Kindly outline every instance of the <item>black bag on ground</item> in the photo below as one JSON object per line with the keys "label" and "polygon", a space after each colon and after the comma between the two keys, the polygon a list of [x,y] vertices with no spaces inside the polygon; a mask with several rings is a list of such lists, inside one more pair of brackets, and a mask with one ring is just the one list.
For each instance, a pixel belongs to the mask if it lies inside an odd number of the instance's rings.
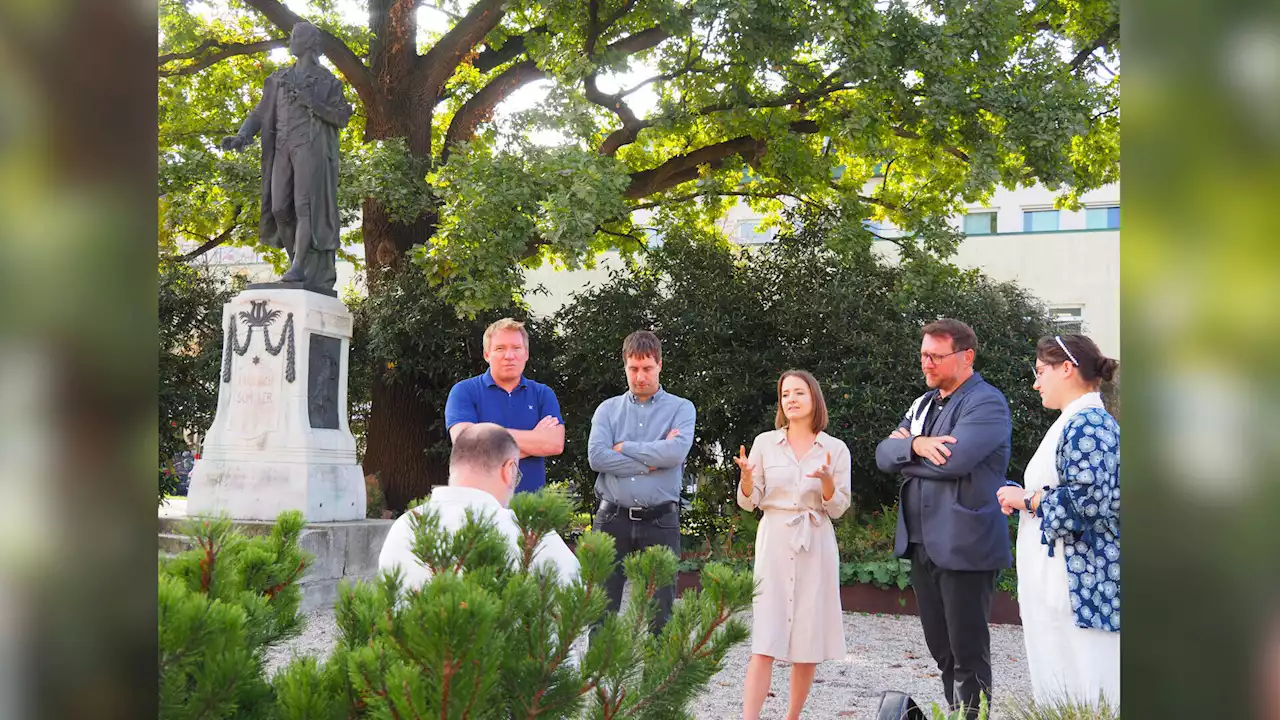
{"label": "black bag on ground", "polygon": [[890,690],[883,693],[878,712],[875,716],[876,720],[927,720],[926,715],[906,693]]}

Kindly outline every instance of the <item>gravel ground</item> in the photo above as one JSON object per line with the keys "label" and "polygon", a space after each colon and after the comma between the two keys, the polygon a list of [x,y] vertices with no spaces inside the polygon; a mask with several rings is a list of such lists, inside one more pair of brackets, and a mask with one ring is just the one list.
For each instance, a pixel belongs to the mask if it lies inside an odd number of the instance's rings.
{"label": "gravel ground", "polygon": [[[939,673],[926,647],[918,618],[911,616],[876,615],[844,613],[844,629],[848,654],[844,660],[820,664],[802,717],[812,719],[845,718],[874,720],[881,693],[889,688],[907,692],[928,710],[929,703],[943,703]],[[741,717],[741,694],[749,652],[749,641],[729,651],[723,669],[714,678],[694,706],[697,720],[735,720]],[[1026,696],[1031,691],[1021,627],[1012,625],[991,625],[993,671],[997,700]],[[337,635],[332,610],[320,610],[305,616],[301,634],[268,649],[268,669],[272,674],[296,655],[325,655],[334,644]],[[763,708],[762,719],[783,718],[787,709],[789,671],[786,664],[775,664],[770,695]],[[992,716],[1000,719],[999,709]]]}

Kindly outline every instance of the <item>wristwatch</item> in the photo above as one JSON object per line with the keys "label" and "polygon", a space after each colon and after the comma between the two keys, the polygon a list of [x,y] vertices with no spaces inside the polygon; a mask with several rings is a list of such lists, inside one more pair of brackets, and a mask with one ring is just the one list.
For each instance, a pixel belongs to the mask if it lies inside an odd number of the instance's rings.
{"label": "wristwatch", "polygon": [[1024,504],[1027,512],[1034,513],[1032,505],[1032,501],[1037,491],[1033,489],[1029,489],[1024,496]]}

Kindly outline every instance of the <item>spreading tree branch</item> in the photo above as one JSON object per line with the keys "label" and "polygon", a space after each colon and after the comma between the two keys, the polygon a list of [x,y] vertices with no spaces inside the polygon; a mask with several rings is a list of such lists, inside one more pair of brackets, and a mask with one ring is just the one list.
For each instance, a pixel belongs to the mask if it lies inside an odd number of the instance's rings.
{"label": "spreading tree branch", "polygon": [[[899,137],[910,139],[923,140],[924,138],[919,133],[900,127],[894,127],[892,132]],[[944,151],[966,163],[970,161],[969,156],[963,151],[953,146],[942,146]]]}
{"label": "spreading tree branch", "polygon": [[521,86],[546,77],[546,73],[538,68],[532,61],[527,60],[511,66],[500,74],[464,103],[454,116],[447,132],[442,153],[442,162],[447,161],[453,144],[470,140],[479,124],[490,119],[497,105]]}
{"label": "spreading tree branch", "polygon": [[1090,122],[1096,121],[1098,119],[1113,114],[1119,110],[1119,106],[1112,106],[1090,116]]}
{"label": "spreading tree branch", "polygon": [[628,210],[632,211],[657,208],[666,205],[687,202],[704,197],[717,197],[721,196],[740,197],[758,199],[768,199],[791,198],[801,203],[814,204],[808,200],[798,195],[782,192],[773,193],[759,192],[729,191],[712,191],[706,192],[692,193],[660,200],[631,206]]}
{"label": "spreading tree branch", "polygon": [[634,8],[637,0],[626,0],[615,12],[605,19],[603,26],[605,31],[610,29],[629,12]]}
{"label": "spreading tree branch", "polygon": [[597,43],[608,31],[634,7],[636,0],[627,0],[613,13],[603,21],[598,18],[599,8],[598,0],[588,0],[588,24],[585,35],[584,52],[588,58],[594,58]]}
{"label": "spreading tree branch", "polygon": [[622,99],[622,94],[607,94],[599,90],[597,83],[597,74],[593,73],[584,79],[584,95],[589,101],[614,113],[622,123],[623,129],[634,128],[636,134],[645,125]]}
{"label": "spreading tree branch", "polygon": [[[545,71],[540,70],[532,60],[526,60],[512,66],[501,73],[465,102],[455,115],[447,132],[442,159],[447,159],[451,144],[471,140],[477,126],[491,117],[497,105],[519,88],[529,83],[547,77]],[[630,54],[654,47],[671,35],[660,27],[656,26],[621,39],[607,46],[606,51]]]}
{"label": "spreading tree branch", "polygon": [[[207,40],[191,51],[163,55],[158,58],[159,76],[166,77],[189,75],[196,73],[230,57],[254,54],[288,46],[288,37],[282,37],[251,43],[226,43],[212,39]],[[180,60],[198,59],[196,62],[172,69],[164,69],[165,65]]]}
{"label": "spreading tree branch", "polygon": [[[657,167],[631,174],[631,183],[623,195],[629,199],[639,199],[698,178],[700,166],[706,165],[715,169],[722,167],[729,158],[736,156],[749,163],[759,160],[767,148],[767,140],[745,135],[698,149],[669,159]],[[789,130],[796,133],[811,134],[819,131],[819,125],[811,120],[800,120],[789,124]]]}
{"label": "spreading tree branch", "polygon": [[[794,105],[800,106],[807,102],[852,88],[842,84],[831,85],[825,83],[816,90],[807,92],[795,91],[786,95],[767,99],[759,99],[736,103],[717,103],[705,106],[692,112],[697,116],[706,116],[714,113],[738,109],[757,109],[783,107]],[[640,131],[652,126],[663,118],[654,117],[632,123],[624,123],[623,127],[614,131],[604,140],[599,151],[601,155],[612,156],[622,147],[635,141]]]}
{"label": "spreading tree branch", "polygon": [[[625,94],[620,92],[612,95],[603,93],[598,87],[598,70],[585,77],[584,86],[585,96],[590,102],[614,112],[622,123],[622,131],[628,132],[633,139],[643,125],[632,109],[622,100]],[[594,58],[598,39],[632,8],[635,0],[627,0],[601,24],[598,17],[599,6],[597,0],[588,0],[588,23],[584,45],[584,54],[589,58]]]}
{"label": "spreading tree branch", "polygon": [[414,75],[413,86],[415,95],[433,103],[440,97],[442,89],[461,63],[501,20],[505,11],[506,0],[480,0],[425,54],[418,57]]}
{"label": "spreading tree branch", "polygon": [[180,256],[179,261],[188,262],[197,258],[225,242],[240,225],[240,216],[244,204],[236,204],[231,213],[231,220],[227,227],[217,235],[208,239],[198,247],[190,252]]}
{"label": "spreading tree branch", "polygon": [[1117,21],[1104,30],[1094,42],[1079,51],[1070,63],[1070,67],[1074,70],[1078,69],[1096,50],[1109,45],[1117,39],[1119,34],[1119,22]]}
{"label": "spreading tree branch", "polygon": [[547,25],[539,25],[527,31],[521,35],[508,38],[500,49],[487,48],[479,53],[472,65],[481,73],[487,73],[506,63],[511,61],[524,54],[527,50],[526,39],[535,35],[545,34],[547,30]]}
{"label": "spreading tree branch", "polygon": [[584,46],[583,51],[586,57],[591,58],[594,56],[595,45],[599,38],[601,31],[598,21],[599,0],[588,0],[588,20],[584,35]]}

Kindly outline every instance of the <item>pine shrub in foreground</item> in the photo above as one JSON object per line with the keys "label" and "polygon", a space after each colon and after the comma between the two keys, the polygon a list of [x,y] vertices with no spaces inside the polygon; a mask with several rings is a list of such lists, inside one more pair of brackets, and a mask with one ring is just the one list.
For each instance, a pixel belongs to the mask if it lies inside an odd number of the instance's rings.
{"label": "pine shrub in foreground", "polygon": [[[420,589],[406,591],[398,574],[343,586],[334,611],[340,637],[326,658],[298,657],[267,682],[263,670],[264,647],[296,629],[298,597],[296,582],[307,562],[296,547],[302,518],[282,515],[271,538],[249,540],[239,536],[227,521],[212,521],[192,530],[200,546],[161,567],[161,716],[167,718],[278,718],[282,720],[373,718],[688,718],[690,705],[722,665],[727,651],[748,637],[748,627],[736,616],[750,606],[754,590],[752,574],[712,562],[703,569],[701,591],[686,591],[661,634],[650,634],[657,589],[674,581],[677,559],[667,548],[651,548],[623,559],[632,590],[624,613],[607,615],[604,584],[614,566],[614,539],[601,533],[585,532],[575,548],[582,572],[574,583],[561,587],[550,570],[533,567],[533,551],[545,533],[568,524],[572,504],[559,493],[545,491],[516,497],[512,504],[523,538],[513,559],[507,542],[488,519],[472,517],[456,534],[443,531],[434,512],[424,511],[415,518],[415,554],[434,574]],[[586,652],[575,651],[596,624],[600,627]]]}

